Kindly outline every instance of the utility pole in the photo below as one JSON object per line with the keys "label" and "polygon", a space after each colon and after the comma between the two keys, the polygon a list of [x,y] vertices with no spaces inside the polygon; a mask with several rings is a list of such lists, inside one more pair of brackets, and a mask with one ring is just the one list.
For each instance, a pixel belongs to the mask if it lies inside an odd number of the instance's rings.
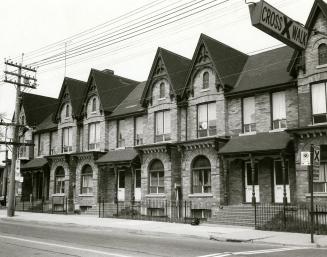
{"label": "utility pole", "polygon": [[[19,118],[20,114],[21,100],[21,87],[36,88],[36,78],[31,76],[27,75],[27,72],[31,72],[36,73],[36,69],[31,67],[25,66],[21,63],[15,63],[9,60],[5,60],[6,70],[4,71],[5,75],[5,79],[4,82],[16,85],[16,95],[15,114],[13,124],[14,122],[13,129],[13,145],[12,156],[10,177],[9,192],[7,210],[7,217],[13,217],[15,213],[15,176],[16,162],[18,155],[18,150],[20,145],[19,142],[19,131],[18,127],[20,126]],[[17,68],[17,71],[8,71],[6,66]],[[15,79],[8,79],[7,75],[13,76]],[[33,81],[33,84],[30,84],[30,81]],[[24,79],[22,84],[22,78]],[[23,60],[23,53],[22,58]]]}

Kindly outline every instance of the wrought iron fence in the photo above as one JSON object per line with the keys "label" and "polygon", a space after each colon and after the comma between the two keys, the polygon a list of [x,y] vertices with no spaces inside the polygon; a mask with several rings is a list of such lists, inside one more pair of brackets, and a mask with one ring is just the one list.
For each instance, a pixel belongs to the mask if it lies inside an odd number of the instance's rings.
{"label": "wrought iron fence", "polygon": [[264,230],[283,231],[305,233],[311,233],[311,214],[314,218],[314,230],[316,234],[327,234],[327,206],[321,205],[315,205],[312,213],[309,205],[299,205],[267,204],[260,204],[256,205],[255,218],[255,225],[256,229]]}
{"label": "wrought iron fence", "polygon": [[15,210],[19,211],[47,213],[63,213],[67,214],[68,206],[67,196],[53,196],[48,199],[49,200],[41,199],[35,199],[32,196],[27,199],[20,196],[15,197]]}
{"label": "wrought iron fence", "polygon": [[[146,200],[134,202],[133,201],[129,201],[110,203],[106,202],[101,196],[98,200],[98,216],[101,218],[122,218],[140,220],[146,220],[167,222],[186,223],[192,223],[203,222],[210,216],[208,215],[197,216],[199,212],[193,211],[201,209],[193,209],[192,202],[190,201],[181,201],[159,200]],[[212,204],[208,204],[204,207],[206,211],[202,212],[204,213],[212,212],[211,211]]]}

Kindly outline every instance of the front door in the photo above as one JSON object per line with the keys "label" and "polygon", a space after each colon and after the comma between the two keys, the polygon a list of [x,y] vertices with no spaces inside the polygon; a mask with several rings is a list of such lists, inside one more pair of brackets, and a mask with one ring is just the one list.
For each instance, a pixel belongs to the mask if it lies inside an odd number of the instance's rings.
{"label": "front door", "polygon": [[[281,162],[276,160],[275,162],[274,160],[274,187],[275,203],[283,203],[284,189],[283,184],[284,186],[283,179],[283,172]],[[286,195],[288,203],[290,203],[290,192],[288,170],[288,162],[285,162],[285,179],[286,191]]]}
{"label": "front door", "polygon": [[[252,194],[253,190],[252,175],[251,163],[247,162],[245,165],[245,202],[250,203],[252,202]],[[260,193],[258,181],[258,165],[259,164],[255,163],[255,169],[254,182],[254,186],[255,192],[256,202],[260,202]]]}
{"label": "front door", "polygon": [[124,170],[120,170],[118,173],[118,201],[125,201],[125,172]]}
{"label": "front door", "polygon": [[135,172],[135,192],[134,190],[135,197],[135,201],[141,201],[141,171],[140,169],[136,169]]}

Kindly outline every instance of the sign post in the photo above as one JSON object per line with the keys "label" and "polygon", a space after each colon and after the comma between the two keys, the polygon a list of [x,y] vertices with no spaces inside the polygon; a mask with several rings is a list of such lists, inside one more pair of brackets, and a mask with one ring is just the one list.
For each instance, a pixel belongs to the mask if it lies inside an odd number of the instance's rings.
{"label": "sign post", "polygon": [[314,243],[314,198],[313,191],[314,183],[313,183],[317,176],[317,173],[319,178],[320,158],[320,146],[311,144],[311,156],[310,175],[310,199],[311,227],[311,243]]}
{"label": "sign post", "polygon": [[289,46],[298,50],[302,50],[306,48],[307,43],[308,39],[308,30],[302,25],[298,22],[293,20],[266,2],[262,0],[260,2],[251,4],[250,3],[249,8],[251,19],[252,25],[257,28],[263,31],[282,42]]}

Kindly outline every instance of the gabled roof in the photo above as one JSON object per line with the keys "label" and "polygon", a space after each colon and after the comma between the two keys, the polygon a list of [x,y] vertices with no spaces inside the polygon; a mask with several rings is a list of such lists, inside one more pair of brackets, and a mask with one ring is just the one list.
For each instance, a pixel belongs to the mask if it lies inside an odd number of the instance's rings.
{"label": "gabled roof", "polygon": [[170,82],[175,95],[178,96],[182,94],[186,77],[191,63],[191,60],[187,58],[170,51],[160,47],[157,50],[150,72],[148,78],[142,97],[142,105],[144,105],[148,91],[152,83],[152,80],[157,63],[159,58],[161,58],[163,62],[167,72],[168,79]]}
{"label": "gabled roof", "polygon": [[[315,0],[315,1],[312,7],[305,25],[305,29],[306,27],[309,31],[309,34],[308,39],[312,31],[312,29],[315,23],[317,17],[320,12],[327,18],[327,3],[322,0]],[[294,49],[292,58],[290,62],[287,70],[291,73],[293,73],[297,59],[300,57],[301,51],[295,50]]]}
{"label": "gabled roof", "polygon": [[212,38],[206,35],[201,34],[196,49],[192,58],[192,63],[187,77],[185,86],[185,90],[190,80],[192,75],[192,71],[196,63],[197,57],[200,49],[202,45],[204,45],[209,54],[211,60],[213,64],[214,68],[224,86],[233,87],[238,79],[239,75],[243,68],[246,61],[247,61],[248,55],[245,54]]}
{"label": "gabled roof", "polygon": [[83,105],[83,101],[82,100],[84,92],[86,89],[86,82],[71,78],[65,76],[58,99],[58,104],[54,117],[56,117],[61,107],[61,102],[66,89],[67,88],[69,95],[72,107],[72,112],[74,116],[78,116],[80,113],[81,109]]}
{"label": "gabled roof", "polygon": [[42,122],[46,117],[52,113],[53,113],[57,106],[57,99],[49,97],[34,94],[28,93],[22,93],[22,101],[21,103],[25,113],[26,124],[30,126],[35,126]]}
{"label": "gabled roof", "polygon": [[52,113],[47,117],[37,126],[36,131],[37,132],[47,131],[51,130],[55,130],[57,129],[57,125],[58,124],[54,123],[53,118],[53,113]]}
{"label": "gabled roof", "polygon": [[122,100],[126,98],[130,92],[134,89],[139,82],[126,78],[119,76],[113,74],[113,72],[101,71],[95,69],[91,69],[91,70],[87,84],[87,90],[85,90],[83,98],[83,102],[86,101],[87,97],[88,90],[91,86],[93,79],[97,89],[99,100],[100,98],[101,105],[105,113],[109,113],[113,112],[116,107],[120,104]]}
{"label": "gabled roof", "polygon": [[134,114],[143,112],[145,110],[144,109],[141,104],[140,100],[140,96],[141,96],[146,84],[146,82],[140,82],[135,88],[116,108],[112,113],[110,116],[110,118],[125,116],[130,114]]}
{"label": "gabled roof", "polygon": [[256,54],[248,57],[248,59],[244,66],[243,70],[240,76],[238,81],[235,86],[227,95],[233,95],[231,94],[241,93],[272,86],[286,84],[295,80],[287,71],[287,67],[293,53],[293,49],[287,46]]}
{"label": "gabled roof", "polygon": [[138,156],[138,152],[133,148],[127,148],[123,149],[115,150],[107,152],[104,156],[100,157],[95,163],[100,164],[108,163],[121,162],[131,162],[135,160]]}

